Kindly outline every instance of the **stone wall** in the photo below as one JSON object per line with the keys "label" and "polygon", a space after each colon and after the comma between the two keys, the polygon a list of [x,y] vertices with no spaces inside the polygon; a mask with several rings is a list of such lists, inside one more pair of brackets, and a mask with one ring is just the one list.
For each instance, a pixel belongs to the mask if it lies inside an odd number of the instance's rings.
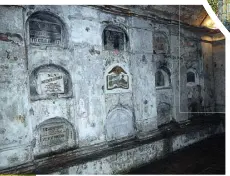
{"label": "stone wall", "polygon": [[[181,27],[179,34],[179,24],[164,24],[131,16],[119,16],[103,12],[95,8],[82,6],[0,6],[0,17],[2,24],[0,28],[1,87],[0,91],[1,103],[0,119],[1,123],[0,134],[0,172],[33,172],[40,173],[39,164],[44,165],[47,156],[57,156],[61,153],[70,152],[81,153],[88,152],[92,154],[97,152],[98,146],[104,146],[100,149],[111,149],[112,146],[137,140],[147,140],[160,132],[159,127],[174,122],[181,124],[187,122],[190,116],[189,112],[201,112],[205,109],[213,113],[215,104],[203,103],[207,93],[212,90],[215,96],[209,96],[209,102],[216,100],[216,105],[223,107],[224,101],[220,102],[218,95],[223,89],[216,89],[205,85],[206,78],[203,73],[203,61],[208,57],[207,65],[211,62],[210,48],[214,50],[215,59],[223,58],[224,49],[216,50],[224,44],[219,45],[208,42],[202,49],[201,34]],[[126,161],[122,155],[128,155],[129,150],[116,153],[121,157],[107,156],[102,159],[69,168],[69,173],[114,173],[116,169],[119,172],[144,163],[139,154],[131,154],[134,159],[123,168],[113,163],[121,160]],[[152,145],[161,150],[162,141],[166,140],[163,136],[161,141],[155,141],[141,147],[135,144],[136,148],[130,149],[131,152],[144,150],[143,157],[147,157],[149,148],[151,156],[145,161],[156,159],[158,155],[162,157],[164,153],[157,154]],[[190,141],[189,137],[182,137],[187,133],[185,132],[174,138],[185,146],[203,138],[198,137]],[[189,71],[194,73],[194,81],[187,83],[187,76]],[[210,71],[210,79],[216,79],[219,75],[224,73],[223,69],[212,76]],[[219,124],[212,127],[205,137],[212,135]],[[88,170],[92,164],[101,169]],[[73,154],[66,159],[70,162]],[[203,132],[196,131],[198,136]],[[49,164],[56,164],[52,160]],[[65,161],[65,157],[59,160]],[[114,167],[107,170],[107,167]],[[189,140],[184,143],[184,139]]]}
{"label": "stone wall", "polygon": [[218,41],[213,44],[213,66],[215,70],[214,73],[214,79],[215,89],[214,87],[215,93],[214,92],[215,97],[215,111],[218,112],[225,112],[225,58],[225,42],[224,40],[218,42]]}

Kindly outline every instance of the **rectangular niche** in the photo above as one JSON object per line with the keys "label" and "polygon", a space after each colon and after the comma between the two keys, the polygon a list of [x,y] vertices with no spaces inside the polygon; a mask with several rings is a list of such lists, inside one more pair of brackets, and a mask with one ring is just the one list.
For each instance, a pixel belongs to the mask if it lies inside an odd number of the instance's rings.
{"label": "rectangular niche", "polygon": [[120,50],[124,50],[124,39],[125,37],[123,32],[122,31],[118,31],[117,29],[117,31],[113,29],[114,30],[109,29],[105,29],[104,32],[104,44],[105,50],[113,50],[115,49]]}

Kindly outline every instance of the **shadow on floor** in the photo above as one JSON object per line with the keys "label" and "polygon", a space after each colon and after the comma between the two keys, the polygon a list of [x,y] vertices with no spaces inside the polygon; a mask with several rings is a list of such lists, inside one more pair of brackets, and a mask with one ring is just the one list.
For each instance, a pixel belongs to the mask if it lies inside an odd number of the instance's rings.
{"label": "shadow on floor", "polygon": [[163,159],[156,161],[137,169],[135,169],[126,174],[225,174],[225,135],[221,134],[202,141],[187,147],[170,155]]}

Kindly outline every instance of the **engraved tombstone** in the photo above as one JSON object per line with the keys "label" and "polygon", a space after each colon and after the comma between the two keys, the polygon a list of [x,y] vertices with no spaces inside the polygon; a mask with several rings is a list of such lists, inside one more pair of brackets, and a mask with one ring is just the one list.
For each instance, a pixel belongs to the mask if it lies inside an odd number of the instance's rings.
{"label": "engraved tombstone", "polygon": [[30,88],[31,98],[32,100],[47,99],[51,99],[55,97],[60,97],[58,98],[65,97],[71,97],[72,93],[72,84],[71,79],[69,74],[65,69],[61,67],[56,65],[51,64],[49,65],[43,65],[39,67],[34,70],[33,71],[30,76]]}
{"label": "engraved tombstone", "polygon": [[54,15],[52,15],[46,12],[41,12],[43,13],[35,13],[30,16],[29,21],[29,32],[30,44],[37,45],[56,45],[60,46],[62,44],[63,36],[63,26],[60,20]]}
{"label": "engraved tombstone", "polygon": [[61,26],[57,24],[55,24],[51,22],[39,21],[32,20],[29,22],[30,36],[30,43],[35,44],[44,44],[48,45],[53,44],[60,45],[61,43]]}
{"label": "engraved tombstone", "polygon": [[74,128],[72,124],[65,119],[60,117],[57,117],[46,120],[40,124],[38,126],[36,130],[36,142],[35,153],[45,153],[49,151],[54,151],[65,148],[69,148],[74,146],[76,141],[76,136]]}
{"label": "engraved tombstone", "polygon": [[106,137],[108,141],[115,141],[124,139],[128,139],[132,137],[134,137],[135,133],[132,112],[124,108],[117,108],[113,110],[112,110],[108,115],[106,123]]}
{"label": "engraved tombstone", "polygon": [[41,94],[59,93],[64,93],[64,85],[63,74],[60,72],[55,72],[51,73],[47,72],[43,72],[38,74],[38,83],[40,86],[40,90]]}

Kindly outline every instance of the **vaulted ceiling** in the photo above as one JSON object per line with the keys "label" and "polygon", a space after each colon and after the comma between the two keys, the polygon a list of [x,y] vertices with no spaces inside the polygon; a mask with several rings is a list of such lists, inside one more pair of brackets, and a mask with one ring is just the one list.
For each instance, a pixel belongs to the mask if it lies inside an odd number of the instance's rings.
{"label": "vaulted ceiling", "polygon": [[203,6],[199,5],[153,5],[149,5],[145,6],[122,6],[127,8],[127,7],[131,10],[137,11],[137,12],[141,13],[141,12],[147,15],[157,16],[168,19],[172,20],[179,21],[179,20],[184,23],[195,26],[200,26],[205,19],[208,15],[206,11]]}
{"label": "vaulted ceiling", "polygon": [[[198,27],[202,27],[213,28],[212,26],[210,27],[211,22],[207,23],[207,20],[211,21],[211,20],[205,9],[202,5],[150,5],[106,5],[104,6],[100,6],[104,8],[104,10],[111,11],[118,14],[134,15],[135,16],[149,17],[157,20],[162,19],[172,21],[179,21],[182,23],[193,26]],[[209,24],[209,26],[207,25],[205,24]]]}

